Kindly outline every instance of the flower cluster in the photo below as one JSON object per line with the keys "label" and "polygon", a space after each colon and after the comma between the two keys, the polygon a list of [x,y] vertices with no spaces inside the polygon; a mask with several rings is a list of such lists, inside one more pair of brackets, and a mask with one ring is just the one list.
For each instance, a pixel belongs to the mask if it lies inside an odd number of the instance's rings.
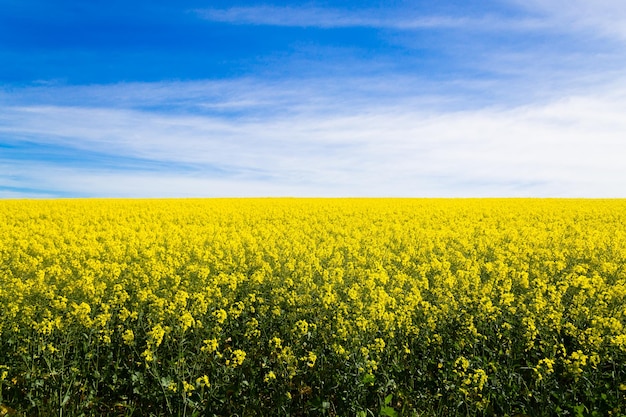
{"label": "flower cluster", "polygon": [[621,200],[239,199],[211,200],[103,200],[7,201],[0,203],[0,405],[28,414],[94,415],[105,410],[113,414],[142,410],[145,414],[246,415],[334,413],[338,415],[420,415],[534,415],[560,409],[563,415],[626,415],[626,201]]}

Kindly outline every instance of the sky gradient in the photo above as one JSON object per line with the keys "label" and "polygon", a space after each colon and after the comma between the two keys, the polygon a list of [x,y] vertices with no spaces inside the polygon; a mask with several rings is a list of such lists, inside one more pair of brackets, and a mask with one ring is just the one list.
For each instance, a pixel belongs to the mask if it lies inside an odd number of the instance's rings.
{"label": "sky gradient", "polygon": [[66,1],[0,0],[0,198],[113,197],[377,196],[402,197],[626,197],[626,10],[621,0],[505,0],[248,2],[234,1]]}

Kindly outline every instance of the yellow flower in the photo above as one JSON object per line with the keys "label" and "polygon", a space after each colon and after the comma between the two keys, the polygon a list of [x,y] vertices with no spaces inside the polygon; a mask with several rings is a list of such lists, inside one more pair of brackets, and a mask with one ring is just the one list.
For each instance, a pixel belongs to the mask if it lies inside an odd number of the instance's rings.
{"label": "yellow flower", "polygon": [[304,335],[308,332],[309,325],[306,320],[298,320],[295,324],[294,331],[293,329],[294,333],[297,337],[300,337]]}
{"label": "yellow flower", "polygon": [[196,385],[200,386],[201,387],[210,387],[211,383],[210,385],[209,379],[207,375],[203,375],[203,376],[197,378],[196,381]]}
{"label": "yellow flower", "polygon": [[223,324],[227,317],[227,315],[226,311],[222,309],[218,309],[212,314],[216,317],[218,324]]}
{"label": "yellow flower", "polygon": [[340,356],[345,356],[346,354],[346,350],[342,345],[338,344],[334,343],[336,344],[333,344],[332,348],[335,353]]}
{"label": "yellow flower", "polygon": [[141,355],[145,359],[146,363],[154,361],[154,358],[152,350],[148,349],[147,349],[143,351]]}
{"label": "yellow flower", "polygon": [[218,346],[218,341],[214,338],[212,339],[207,339],[203,341],[203,346],[201,347],[201,351],[209,353],[215,352],[217,350]]}
{"label": "yellow flower", "polygon": [[189,384],[187,381],[183,381],[182,383],[183,387],[183,392],[188,394],[189,393],[195,389],[193,385]]}
{"label": "yellow flower", "polygon": [[246,352],[242,350],[238,349],[232,352],[232,355],[229,363],[232,367],[236,367],[242,365],[246,357]]}
{"label": "yellow flower", "polygon": [[153,326],[152,330],[147,333],[148,337],[148,344],[158,347],[162,343],[165,332],[164,328],[159,324],[158,324],[154,326]]}
{"label": "yellow flower", "polygon": [[275,349],[281,349],[282,347],[282,340],[278,337],[273,337],[270,341],[270,346],[274,348]]}
{"label": "yellow flower", "polygon": [[235,303],[230,307],[229,314],[234,318],[238,318],[244,310],[245,306],[243,302],[240,301]]}
{"label": "yellow flower", "polygon": [[132,329],[128,329],[122,334],[122,338],[125,344],[129,346],[133,346],[134,344],[134,333]]}
{"label": "yellow flower", "polygon": [[465,372],[469,368],[469,364],[470,364],[468,359],[462,356],[458,358],[457,358],[455,362],[455,367],[461,371],[461,372]]}
{"label": "yellow flower", "polygon": [[374,342],[374,350],[380,353],[383,352],[383,351],[385,347],[385,343],[383,339],[381,338],[376,338]]}
{"label": "yellow flower", "polygon": [[185,331],[192,326],[195,322],[195,321],[192,315],[187,310],[180,318],[181,325],[183,333]]}
{"label": "yellow flower", "polygon": [[484,386],[486,383],[488,379],[486,372],[482,369],[479,369],[475,370],[472,376],[472,380],[475,387],[476,391],[482,391]]}
{"label": "yellow flower", "polygon": [[302,357],[301,360],[305,361],[308,367],[312,368],[315,364],[317,359],[317,355],[314,352],[310,351],[309,351],[306,356]]}

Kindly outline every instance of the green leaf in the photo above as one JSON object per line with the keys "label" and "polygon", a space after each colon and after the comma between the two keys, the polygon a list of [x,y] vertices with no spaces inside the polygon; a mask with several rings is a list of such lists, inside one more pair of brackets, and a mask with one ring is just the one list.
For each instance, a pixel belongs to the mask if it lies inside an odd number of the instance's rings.
{"label": "green leaf", "polygon": [[363,374],[362,381],[365,384],[373,383],[375,380],[375,376],[369,373],[364,375]]}
{"label": "green leaf", "polygon": [[393,417],[398,417],[398,415],[396,411],[391,407],[387,406],[382,406],[380,411],[380,415],[382,416]]}
{"label": "green leaf", "polygon": [[582,417],[584,416],[584,412],[586,409],[587,408],[583,405],[577,405],[573,407],[574,415],[577,417]]}

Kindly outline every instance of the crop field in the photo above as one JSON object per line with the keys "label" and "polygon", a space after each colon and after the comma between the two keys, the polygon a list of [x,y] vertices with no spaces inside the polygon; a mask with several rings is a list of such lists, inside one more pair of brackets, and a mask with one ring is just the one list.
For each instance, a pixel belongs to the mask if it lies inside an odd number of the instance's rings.
{"label": "crop field", "polygon": [[0,202],[0,414],[38,416],[160,415],[199,416],[502,416],[626,416],[626,200],[494,199],[191,199],[187,200],[65,200]]}

